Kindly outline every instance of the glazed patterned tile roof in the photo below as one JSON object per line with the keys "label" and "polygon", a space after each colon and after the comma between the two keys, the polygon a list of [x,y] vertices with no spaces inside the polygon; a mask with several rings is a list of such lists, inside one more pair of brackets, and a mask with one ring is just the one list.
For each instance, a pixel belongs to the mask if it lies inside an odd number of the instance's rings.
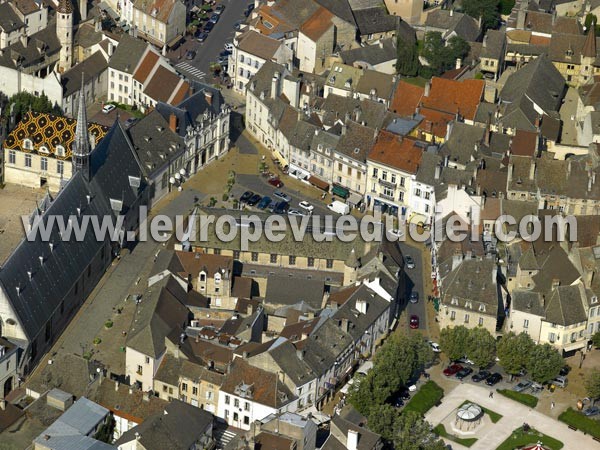
{"label": "glazed patterned tile roof", "polygon": [[[77,120],[65,117],[31,111],[26,113],[18,124],[7,137],[4,143],[4,148],[21,150],[35,153],[39,151],[40,147],[45,146],[48,150],[48,155],[52,155],[56,156],[56,149],[59,145],[63,147],[66,153],[60,159],[66,159],[71,157],[71,149],[74,139]],[[106,135],[109,129],[101,125],[94,123],[88,123],[88,132],[90,136],[95,136],[95,145]],[[33,144],[33,150],[24,149],[23,144],[26,139],[30,139]]]}

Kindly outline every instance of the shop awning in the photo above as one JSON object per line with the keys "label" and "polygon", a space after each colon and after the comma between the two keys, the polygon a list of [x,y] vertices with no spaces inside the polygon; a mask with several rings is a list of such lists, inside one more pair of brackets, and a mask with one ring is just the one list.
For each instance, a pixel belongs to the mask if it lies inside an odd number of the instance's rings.
{"label": "shop awning", "polygon": [[338,185],[333,185],[332,192],[333,195],[336,195],[345,199],[349,198],[349,193],[348,189]]}
{"label": "shop awning", "polygon": [[360,205],[360,202],[361,204],[363,200],[363,196],[357,193],[352,192],[349,196],[348,201],[349,204],[356,206]]}
{"label": "shop awning", "polygon": [[183,39],[183,35],[178,35],[170,41],[167,45],[170,49],[171,48],[175,46]]}
{"label": "shop awning", "polygon": [[312,185],[322,190],[327,191],[329,188],[329,184],[323,180],[319,179],[319,178],[312,175],[306,180]]}

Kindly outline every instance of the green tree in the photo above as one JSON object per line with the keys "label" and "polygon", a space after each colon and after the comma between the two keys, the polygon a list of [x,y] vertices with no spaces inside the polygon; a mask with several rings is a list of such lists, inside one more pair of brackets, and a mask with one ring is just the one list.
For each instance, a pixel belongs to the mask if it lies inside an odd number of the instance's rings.
{"label": "green tree", "polygon": [[424,77],[429,77],[440,74],[454,67],[457,59],[462,59],[467,55],[470,50],[469,44],[463,39],[457,36],[452,36],[446,43],[439,32],[428,32],[425,36],[423,47],[421,55],[427,62],[429,66],[422,66],[421,73]]}
{"label": "green tree", "polygon": [[593,345],[597,348],[600,348],[600,331],[594,334],[592,338]]}
{"label": "green tree", "polygon": [[366,376],[359,381],[355,381],[349,390],[348,395],[348,400],[351,405],[365,417],[369,417],[371,408],[384,403],[385,399],[381,400],[377,400],[373,397],[375,393],[374,388],[374,369],[372,369]]}
{"label": "green tree", "polygon": [[508,373],[513,375],[517,374],[520,370],[528,365],[531,354],[535,345],[530,336],[525,333],[516,334],[512,332],[501,338],[496,347],[497,355],[499,359],[499,363]]}
{"label": "green tree", "polygon": [[46,94],[42,93],[41,95],[37,96],[25,91],[23,91],[14,95],[8,100],[8,104],[4,111],[5,116],[9,118],[13,103],[14,105],[14,112],[17,121],[21,120],[22,116],[30,109],[34,111],[43,113],[62,114],[62,111],[58,105],[52,105],[52,104]]}
{"label": "green tree", "polygon": [[382,405],[377,405],[371,408],[368,418],[368,428],[372,431],[382,436],[385,440],[389,442],[393,441],[397,422],[398,422],[400,413],[398,408],[388,404],[384,404]]}
{"label": "green tree", "polygon": [[444,450],[446,447],[443,441],[436,436],[432,431],[431,425],[422,418],[417,412],[408,411],[399,415],[395,425],[393,440],[394,450]]}
{"label": "green tree", "polygon": [[584,25],[586,31],[590,30],[593,25],[594,27],[596,23],[597,25],[597,18],[594,14],[590,13],[588,13],[585,18]]}
{"label": "green tree", "polygon": [[526,366],[530,376],[533,380],[539,383],[543,383],[551,380],[557,376],[564,364],[563,359],[559,351],[547,343],[546,344],[534,346],[530,354],[529,360]]}
{"label": "green tree", "polygon": [[492,361],[493,363],[496,353],[496,340],[486,328],[478,327],[469,330],[469,334],[468,339],[466,355],[473,361],[476,366],[481,367],[487,367]]}
{"label": "green tree", "polygon": [[397,44],[397,53],[396,72],[402,75],[411,77],[417,75],[419,70],[419,65],[417,45],[416,42],[414,43],[407,42],[398,35]]}
{"label": "green tree", "polygon": [[451,328],[447,327],[441,330],[440,339],[440,344],[442,349],[446,354],[450,360],[456,360],[466,355],[468,350],[469,336],[469,330],[462,325]]}
{"label": "green tree", "polygon": [[503,15],[509,15],[511,12],[515,4],[515,0],[500,0],[499,2],[499,6],[500,14]]}
{"label": "green tree", "polygon": [[586,390],[587,394],[591,399],[595,400],[600,398],[600,369],[594,368],[586,377],[584,383]]}
{"label": "green tree", "polygon": [[498,23],[500,15],[500,4],[499,0],[462,0],[462,7],[465,13],[477,20],[481,17],[484,29],[487,29],[496,27]]}

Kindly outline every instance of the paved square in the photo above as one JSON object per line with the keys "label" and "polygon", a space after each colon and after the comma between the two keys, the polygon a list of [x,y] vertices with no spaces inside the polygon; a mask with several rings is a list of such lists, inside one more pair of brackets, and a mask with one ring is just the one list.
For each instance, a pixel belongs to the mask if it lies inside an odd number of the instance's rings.
{"label": "paved square", "polygon": [[[440,406],[432,408],[425,416],[426,420],[434,426],[445,421],[466,399],[483,407],[498,413],[503,416],[485,436],[479,437],[476,443],[471,446],[469,450],[494,450],[510,436],[513,430],[527,423],[540,432],[564,442],[563,450],[572,450],[595,449],[600,448],[600,444],[591,437],[580,432],[569,429],[567,425],[519,403],[497,394],[493,398],[489,398],[490,388],[468,384],[460,384],[445,395]],[[467,448],[449,440],[445,440],[454,450]]]}

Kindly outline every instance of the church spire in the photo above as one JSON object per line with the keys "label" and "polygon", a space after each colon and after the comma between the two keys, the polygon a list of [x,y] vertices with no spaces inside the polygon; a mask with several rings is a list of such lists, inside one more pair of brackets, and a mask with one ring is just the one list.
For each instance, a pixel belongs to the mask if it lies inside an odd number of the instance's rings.
{"label": "church spire", "polygon": [[88,132],[88,126],[84,87],[84,79],[82,73],[82,82],[80,92],[75,136],[72,149],[73,172],[81,171],[85,178],[89,181],[90,175],[90,166],[89,162],[90,156],[90,142]]}
{"label": "church spire", "polygon": [[593,21],[590,26],[590,30],[588,32],[582,51],[582,56],[589,58],[596,58],[596,41],[595,24]]}

